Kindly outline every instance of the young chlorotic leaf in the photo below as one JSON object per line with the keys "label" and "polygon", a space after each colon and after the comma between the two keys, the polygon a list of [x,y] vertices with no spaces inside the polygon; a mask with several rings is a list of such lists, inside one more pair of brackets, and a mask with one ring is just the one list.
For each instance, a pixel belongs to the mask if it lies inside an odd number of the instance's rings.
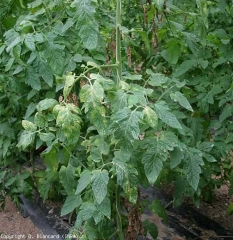
{"label": "young chlorotic leaf", "polygon": [[92,174],[93,173],[88,170],[84,170],[81,174],[79,179],[78,182],[77,188],[75,194],[80,194],[91,182]]}
{"label": "young chlorotic leaf", "polygon": [[53,107],[58,104],[58,101],[54,99],[51,99],[47,98],[45,99],[40,101],[37,106],[36,108],[38,112],[41,112],[45,110],[50,110],[48,109],[52,110]]}
{"label": "young chlorotic leaf", "polygon": [[67,99],[73,86],[75,83],[75,76],[71,73],[67,73],[67,74],[64,79],[65,81],[64,90],[63,88],[63,93],[65,100]]}
{"label": "young chlorotic leaf", "polygon": [[97,106],[98,108],[103,105],[102,104],[104,96],[104,90],[102,86],[98,83],[96,82],[95,81],[93,85],[89,85],[87,84],[82,87],[80,93],[80,101],[84,103],[83,105],[83,109],[84,107],[86,113],[90,110],[95,109]]}
{"label": "young chlorotic leaf", "polygon": [[169,81],[169,78],[164,75],[163,74],[150,72],[151,71],[147,70],[147,73],[151,73],[151,75],[149,79],[150,79],[148,83],[149,85],[154,86],[161,86]]}
{"label": "young chlorotic leaf", "polygon": [[105,115],[106,110],[105,109],[102,105],[98,104],[97,104],[95,108],[88,112],[88,116],[90,120],[90,122],[94,125],[100,136],[104,136],[107,135],[108,131],[108,125],[107,127],[108,121]]}
{"label": "young chlorotic leaf", "polygon": [[67,215],[68,214],[72,212],[82,204],[82,200],[81,196],[73,194],[74,195],[69,195],[66,199],[64,205],[62,207],[61,212],[61,216]]}
{"label": "young chlorotic leaf", "polygon": [[182,129],[182,127],[181,125],[174,114],[171,113],[169,108],[165,102],[164,101],[160,101],[154,105],[155,107],[156,112],[161,120],[168,125],[173,128],[180,129]]}
{"label": "young chlorotic leaf", "polygon": [[94,170],[92,173],[92,189],[96,202],[99,204],[104,200],[107,194],[107,187],[109,179],[109,173],[105,170]]}
{"label": "young chlorotic leaf", "polygon": [[53,141],[55,139],[55,135],[53,133],[49,132],[47,133],[39,133],[39,139],[40,137],[41,141],[46,142]]}
{"label": "young chlorotic leaf", "polygon": [[156,127],[157,129],[158,123],[158,117],[155,111],[148,106],[146,106],[143,111],[145,120],[149,125],[151,127],[155,129]]}
{"label": "young chlorotic leaf", "polygon": [[22,120],[22,125],[24,129],[28,131],[32,131],[32,132],[37,130],[37,126],[33,123],[27,120]]}
{"label": "young chlorotic leaf", "polygon": [[81,126],[82,120],[78,114],[76,113],[80,111],[78,109],[75,105],[69,104],[70,105],[67,105],[63,108],[61,108],[57,115],[56,122],[57,126],[61,128],[62,132],[67,139],[67,141],[71,144],[76,144],[79,139]]}
{"label": "young chlorotic leaf", "polygon": [[75,192],[76,184],[77,186],[77,181],[75,175],[76,168],[74,167],[70,164],[69,163],[67,167],[64,166],[64,165],[60,168],[59,175],[60,180],[64,188],[68,194],[73,194]]}
{"label": "young chlorotic leaf", "polygon": [[36,132],[35,134],[35,132],[31,132],[31,131],[24,130],[21,134],[17,145],[18,148],[22,148],[22,150],[24,150],[30,145],[33,143],[34,143],[35,137]]}
{"label": "young chlorotic leaf", "polygon": [[130,154],[126,151],[120,150],[122,151],[115,151],[114,153],[114,157],[112,161],[114,168],[115,173],[117,177],[117,184],[123,187],[124,185],[125,179],[127,178],[128,174],[128,167],[126,163],[128,162],[130,158]]}
{"label": "young chlorotic leaf", "polygon": [[176,93],[170,93],[171,100],[172,98],[174,101],[179,103],[180,105],[188,110],[193,112],[193,110],[190,104],[187,99],[184,95],[185,94],[183,94],[179,92],[174,92]]}
{"label": "young chlorotic leaf", "polygon": [[48,126],[48,122],[47,121],[46,114],[45,116],[42,112],[38,112],[35,114],[34,121],[35,125],[40,128],[44,128],[44,127]]}

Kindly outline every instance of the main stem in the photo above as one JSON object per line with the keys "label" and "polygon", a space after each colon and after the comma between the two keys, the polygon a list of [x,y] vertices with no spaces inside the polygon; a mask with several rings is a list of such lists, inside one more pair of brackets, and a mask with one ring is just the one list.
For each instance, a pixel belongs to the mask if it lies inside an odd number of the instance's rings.
{"label": "main stem", "polygon": [[124,236],[122,227],[122,223],[120,211],[120,191],[121,189],[119,185],[117,185],[116,188],[116,210],[117,226],[117,231],[119,238],[119,240],[124,240]]}
{"label": "main stem", "polygon": [[[117,65],[116,69],[117,73],[117,86],[119,86],[119,84],[122,78],[122,68],[121,49],[121,21],[122,5],[121,7],[122,2],[121,0],[117,0],[116,15],[116,65]],[[124,240],[124,236],[122,227],[122,223],[120,211],[120,191],[121,189],[119,185],[117,185],[116,188],[116,209],[117,227],[117,231],[119,238],[119,240]]]}
{"label": "main stem", "polygon": [[120,30],[121,26],[121,15],[122,9],[121,4],[121,0],[117,0],[116,17],[116,55],[117,73],[117,86],[119,86],[119,84],[122,78],[122,68],[121,51],[121,34]]}

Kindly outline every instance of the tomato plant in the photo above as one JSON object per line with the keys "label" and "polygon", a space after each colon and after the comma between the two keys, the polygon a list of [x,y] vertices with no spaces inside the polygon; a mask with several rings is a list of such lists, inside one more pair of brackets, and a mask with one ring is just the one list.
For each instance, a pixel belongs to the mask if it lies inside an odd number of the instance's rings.
{"label": "tomato plant", "polygon": [[[64,200],[61,215],[76,213],[76,220],[72,230],[81,239],[108,239],[114,236],[119,239],[133,239],[148,232],[156,239],[157,235],[156,227],[148,221],[141,222],[140,214],[142,207],[138,186],[160,185],[165,182],[175,184],[174,207],[182,204],[183,196],[189,196],[197,206],[201,198],[210,201],[213,189],[220,186],[226,181],[233,183],[233,175],[231,159],[232,141],[232,74],[230,70],[232,65],[232,35],[230,31],[232,22],[232,7],[229,1],[212,2],[203,0],[191,1],[126,1],[100,1],[84,0],[64,1],[60,0],[10,1],[2,4],[0,17],[8,20],[1,21],[1,31],[3,36],[0,43],[1,68],[0,83],[1,98],[0,147],[0,189],[2,193],[2,201],[8,194],[17,201],[19,194],[30,194],[32,188],[36,188],[44,200],[58,197]],[[160,202],[156,199],[149,207],[154,213],[159,214],[166,219],[166,214]],[[38,169],[34,156],[40,149],[42,168]]]}

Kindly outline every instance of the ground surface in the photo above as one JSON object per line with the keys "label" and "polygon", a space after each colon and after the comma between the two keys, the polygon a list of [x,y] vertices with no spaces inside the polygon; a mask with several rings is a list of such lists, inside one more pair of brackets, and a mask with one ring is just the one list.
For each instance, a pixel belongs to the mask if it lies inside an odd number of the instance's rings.
{"label": "ground surface", "polygon": [[7,200],[4,212],[0,210],[0,239],[25,239],[23,240],[31,239],[29,240],[34,239],[38,240],[43,239],[43,236],[41,231],[36,227],[34,225],[30,220],[28,217],[24,218],[13,203],[8,199]]}
{"label": "ground surface", "polygon": [[229,230],[233,232],[233,215],[229,217],[226,213],[227,208],[233,201],[233,196],[229,196],[228,193],[228,187],[224,185],[220,189],[216,189],[213,198],[213,202],[210,204],[203,202],[201,202],[200,208],[197,210],[199,211],[210,218],[210,219],[214,220],[219,223],[224,227]]}
{"label": "ground surface", "polygon": [[[0,239],[36,239],[38,240],[43,239],[43,235],[41,231],[30,221],[29,217],[24,218],[20,213],[16,207],[8,199],[6,206],[5,211],[0,211]],[[233,216],[227,216],[226,211],[228,205],[233,201],[233,197],[228,196],[228,188],[223,186],[220,190],[216,190],[212,204],[209,204],[202,202],[200,208],[197,210],[211,219],[219,223],[228,230],[233,231]],[[166,229],[162,223],[160,219],[155,216],[151,216],[151,221],[155,223],[158,227],[159,231],[159,239],[167,239],[168,235]],[[169,234],[170,240],[184,240],[185,238],[177,236],[173,231]],[[203,240],[210,239],[207,237],[206,239],[203,235]],[[228,236],[227,239],[231,239]]]}

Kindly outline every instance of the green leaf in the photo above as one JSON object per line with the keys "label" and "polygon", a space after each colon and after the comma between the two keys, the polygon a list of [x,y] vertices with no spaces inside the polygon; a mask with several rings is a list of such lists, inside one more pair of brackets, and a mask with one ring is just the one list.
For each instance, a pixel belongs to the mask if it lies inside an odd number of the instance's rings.
{"label": "green leaf", "polygon": [[142,162],[144,166],[145,173],[150,184],[153,185],[156,181],[159,175],[163,168],[163,162],[164,162],[168,159],[169,155],[169,151],[171,151],[175,149],[173,148],[178,146],[178,140],[176,136],[173,133],[169,132],[160,132],[159,136],[153,137],[148,137],[144,139],[141,143],[141,148],[146,149],[145,153],[142,156]]}
{"label": "green leaf", "polygon": [[58,103],[55,99],[51,99],[47,98],[45,99],[40,101],[37,106],[36,108],[38,112],[41,112],[45,110],[49,110],[49,109],[51,110],[54,106],[58,104]]}
{"label": "green leaf", "polygon": [[74,167],[70,164],[66,167],[63,165],[60,170],[59,173],[59,177],[62,184],[64,188],[68,194],[73,194],[75,191],[76,186],[77,182],[75,178],[75,174],[76,168]]}
{"label": "green leaf", "polygon": [[49,132],[50,133],[39,133],[39,138],[42,140],[40,141],[46,142],[51,141],[55,139],[55,135],[53,133]]}
{"label": "green leaf", "polygon": [[182,129],[182,127],[181,125],[174,114],[171,113],[170,110],[167,105],[164,101],[159,101],[161,102],[158,102],[154,105],[156,110],[156,112],[161,120],[168,125],[173,128],[180,129]]}
{"label": "green leaf", "polygon": [[175,64],[176,64],[179,58],[179,56],[181,52],[180,41],[175,39],[173,39],[169,41],[166,45],[166,50],[167,56],[166,60],[170,62],[168,63]]}
{"label": "green leaf", "polygon": [[185,73],[194,66],[196,66],[196,60],[190,59],[191,60],[186,60],[179,65],[174,72],[173,76],[176,77],[178,77],[184,74]]}
{"label": "green leaf", "polygon": [[158,154],[157,149],[158,148],[153,148],[151,149],[146,151],[146,153],[144,153],[142,159],[142,163],[144,164],[144,168],[146,176],[150,184],[153,185],[156,181],[159,175],[163,168],[163,165],[164,157],[162,157]]}
{"label": "green leaf", "polygon": [[213,162],[217,162],[217,161],[212,155],[205,153],[204,152],[203,156],[208,162],[212,163]]}
{"label": "green leaf", "polygon": [[34,142],[35,136],[35,132],[32,132],[30,131],[25,130],[21,133],[18,144],[17,145],[18,148],[22,148],[24,150],[30,145]]}
{"label": "green leaf", "polygon": [[21,36],[17,36],[10,44],[11,45],[7,45],[9,46],[6,48],[7,53],[8,52],[17,45],[21,42]]}
{"label": "green leaf", "polygon": [[120,139],[124,138],[127,141],[132,143],[133,139],[138,139],[140,134],[140,129],[139,125],[142,120],[143,116],[143,113],[135,110],[131,112],[131,109],[127,107],[119,111],[114,115],[113,114],[111,119],[112,123],[110,129],[115,132],[115,134],[116,139]]}
{"label": "green leaf", "polygon": [[102,155],[99,149],[100,148],[95,147],[91,147],[90,155],[88,159],[89,159],[95,162],[99,162],[102,161]]}
{"label": "green leaf", "polygon": [[45,128],[43,127],[47,126],[48,123],[47,122],[46,116],[41,113],[42,112],[38,112],[35,114],[34,121],[36,126],[41,128]]}
{"label": "green leaf", "polygon": [[179,148],[175,148],[170,154],[170,168],[173,169],[179,165],[184,157],[184,153]]}
{"label": "green leaf", "polygon": [[50,66],[47,66],[44,62],[40,62],[39,67],[39,73],[40,75],[48,85],[50,87],[54,86],[53,85],[53,73],[49,67]]}
{"label": "green leaf", "polygon": [[22,125],[24,129],[28,131],[32,131],[32,132],[37,130],[37,126],[33,123],[27,120],[22,120]]}
{"label": "green leaf", "polygon": [[64,204],[61,210],[61,216],[67,215],[68,214],[72,212],[82,204],[82,200],[81,196],[77,195],[69,195],[66,199]]}
{"label": "green leaf", "polygon": [[96,210],[96,206],[91,202],[83,202],[80,208],[81,209],[78,213],[75,224],[74,226],[78,228],[82,226],[83,221],[87,221],[89,219],[93,217]]}
{"label": "green leaf", "polygon": [[163,9],[164,1],[166,0],[154,0],[152,1],[156,4],[155,5],[159,11],[162,11]]}
{"label": "green leaf", "polygon": [[[158,73],[152,73],[149,79],[150,79],[148,83],[149,85],[154,86],[161,86],[166,83],[169,79],[169,78],[162,74]],[[147,73],[149,72],[147,69]]]}
{"label": "green leaf", "polygon": [[232,116],[233,109],[232,105],[226,105],[222,111],[219,117],[220,122],[222,122],[229,117]]}
{"label": "green leaf", "polygon": [[24,42],[27,48],[32,51],[35,51],[36,47],[35,46],[35,41],[34,36],[30,33],[26,35],[24,39]]}
{"label": "green leaf", "polygon": [[52,44],[48,44],[42,54],[43,56],[44,61],[48,62],[49,67],[51,68],[52,72],[60,76],[64,73],[63,72],[65,65],[65,53],[63,50],[63,46]]}
{"label": "green leaf", "polygon": [[133,81],[137,81],[142,80],[142,75],[135,75],[137,74],[132,75],[129,73],[128,73],[123,77],[126,79]]}
{"label": "green leaf", "polygon": [[96,224],[98,224],[101,220],[102,222],[103,217],[105,216],[110,219],[111,215],[111,203],[109,198],[105,198],[99,205],[97,205],[95,214],[94,215],[94,219]]}
{"label": "green leaf", "polygon": [[204,70],[205,69],[206,69],[209,63],[209,61],[207,60],[199,59],[198,62]]}
{"label": "green leaf", "polygon": [[120,89],[115,92],[115,91],[111,93],[111,91],[109,96],[111,103],[111,107],[113,112],[116,112],[126,107],[127,107],[128,103],[128,97],[127,93],[123,90]]}
{"label": "green leaf", "polygon": [[176,93],[170,93],[171,100],[172,98],[176,103],[176,101],[182,106],[188,110],[193,112],[193,110],[190,104],[187,99],[183,94],[179,92],[174,92]]}
{"label": "green leaf", "polygon": [[232,215],[233,213],[233,203],[231,203],[227,208],[226,212],[228,215]]}
{"label": "green leaf", "polygon": [[158,235],[158,229],[156,225],[148,220],[149,219],[147,219],[143,221],[143,226],[145,231],[144,235],[148,234],[146,233],[149,232],[149,234],[154,238],[152,239],[157,239]]}
{"label": "green leaf", "polygon": [[25,117],[24,118],[26,119],[32,115],[36,109],[36,105],[38,104],[31,102],[33,103],[30,103],[27,107],[26,114],[25,112]]}
{"label": "green leaf", "polygon": [[107,186],[109,179],[108,172],[105,170],[96,170],[91,173],[93,173],[92,180],[92,188],[95,199],[98,204],[99,204],[103,201],[107,194]]}
{"label": "green leaf", "polygon": [[144,116],[145,120],[149,125],[151,127],[155,129],[156,127],[157,129],[158,123],[158,117],[155,111],[148,106],[146,106],[143,111]]}
{"label": "green leaf", "polygon": [[107,123],[107,119],[105,115],[105,111],[106,112],[104,107],[100,105],[98,105],[90,111],[89,111],[88,115],[91,122],[92,123],[93,123],[100,136],[104,136],[107,135],[108,131]]}
{"label": "green leaf", "polygon": [[158,215],[160,217],[166,222],[168,222],[168,217],[166,211],[164,207],[159,200],[157,200],[157,199],[153,201],[149,206],[150,207],[148,207],[151,212]]}
{"label": "green leaf", "polygon": [[84,170],[81,174],[79,179],[78,182],[77,188],[75,194],[78,194],[82,192],[91,182],[92,173],[88,170]]}
{"label": "green leaf", "polygon": [[89,50],[93,50],[97,48],[98,44],[98,33],[94,27],[93,26],[83,25],[80,30],[79,33],[79,35],[81,38],[85,47]]}
{"label": "green leaf", "polygon": [[127,179],[129,175],[128,172],[128,167],[126,163],[127,162],[129,161],[130,157],[129,153],[121,150],[122,151],[115,151],[114,153],[114,157],[112,161],[113,164],[115,168],[115,170],[117,177],[117,184],[122,186],[123,188],[125,180]]}
{"label": "green leaf", "polygon": [[5,171],[1,171],[0,174],[0,183],[2,183],[7,172],[6,169]]}
{"label": "green leaf", "polygon": [[44,156],[44,161],[47,167],[51,169],[52,171],[56,172],[58,168],[59,164],[57,149],[53,146],[51,146],[47,148],[42,154],[43,158]]}
{"label": "green leaf", "polygon": [[190,149],[189,152],[189,158],[184,167],[184,172],[191,187],[195,190],[197,190],[200,178],[200,175],[202,171],[200,166],[203,166],[204,164],[201,151],[194,149]]}
{"label": "green leaf", "polygon": [[34,68],[30,67],[28,68],[27,69],[25,80],[25,83],[32,87],[34,89],[38,91],[41,89],[41,85],[40,78],[39,74],[36,72]]}

